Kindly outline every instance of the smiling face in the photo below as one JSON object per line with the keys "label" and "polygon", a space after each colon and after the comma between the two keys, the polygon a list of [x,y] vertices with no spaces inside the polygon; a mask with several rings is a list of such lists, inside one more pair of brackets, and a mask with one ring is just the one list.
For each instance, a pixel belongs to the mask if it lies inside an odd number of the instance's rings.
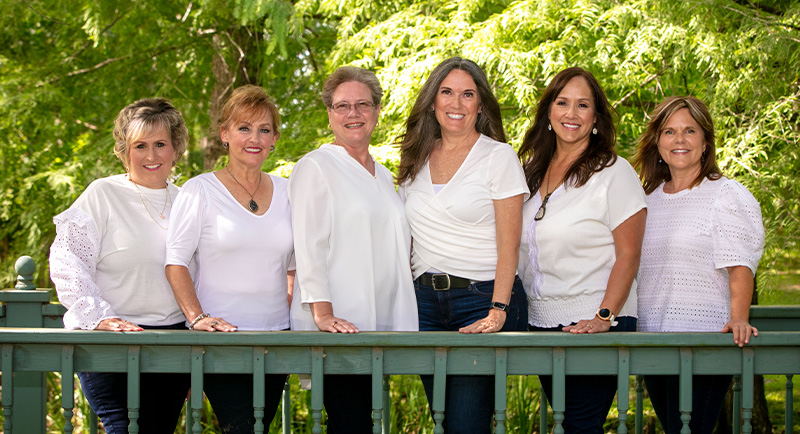
{"label": "smiling face", "polygon": [[271,114],[266,109],[261,112],[232,122],[225,128],[220,131],[220,138],[229,144],[230,164],[234,166],[242,165],[246,168],[260,170],[262,163],[268,158],[271,148],[277,140]]}
{"label": "smiling face", "polygon": [[356,81],[349,81],[339,85],[333,93],[332,98],[332,106],[335,107],[344,104],[348,104],[352,106],[348,112],[340,114],[328,107],[329,122],[337,144],[353,148],[361,148],[368,147],[373,132],[377,124],[380,111],[380,106],[358,108],[359,103],[373,104],[372,95],[367,85]]}
{"label": "smiling face", "polygon": [[702,166],[701,159],[706,146],[703,130],[691,114],[688,108],[680,108],[667,121],[659,134],[658,145],[657,144],[659,155],[668,166],[674,178],[676,174],[684,174],[688,176],[698,176]]}
{"label": "smiling face", "polygon": [[585,78],[577,76],[569,80],[561,92],[551,104],[548,116],[559,145],[573,145],[588,146],[591,131],[596,121],[595,104],[592,92]]}
{"label": "smiling face", "polygon": [[480,107],[480,101],[476,85],[470,74],[463,70],[455,69],[448,74],[439,87],[433,106],[436,118],[441,128],[443,136],[449,133],[460,134],[476,132],[476,122]]}
{"label": "smiling face", "polygon": [[156,127],[130,144],[128,154],[128,166],[130,179],[137,184],[148,188],[155,189],[165,188],[167,179],[176,156],[169,131],[163,127]]}

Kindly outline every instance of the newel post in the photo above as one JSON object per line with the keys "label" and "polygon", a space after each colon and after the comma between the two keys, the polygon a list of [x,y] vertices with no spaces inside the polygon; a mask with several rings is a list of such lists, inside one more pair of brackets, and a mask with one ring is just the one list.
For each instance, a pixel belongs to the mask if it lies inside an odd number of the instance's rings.
{"label": "newel post", "polygon": [[[15,262],[15,269],[18,275],[17,282],[14,289],[0,290],[0,303],[4,304],[4,314],[3,322],[5,327],[44,328],[44,312],[49,303],[52,296],[53,289],[37,289],[33,283],[33,278],[36,268],[34,260],[28,256],[22,256]],[[15,403],[12,416],[13,432],[20,433],[45,434],[46,425],[46,378],[45,373],[33,372],[14,372],[13,402]],[[3,375],[12,375],[12,373],[3,372]]]}

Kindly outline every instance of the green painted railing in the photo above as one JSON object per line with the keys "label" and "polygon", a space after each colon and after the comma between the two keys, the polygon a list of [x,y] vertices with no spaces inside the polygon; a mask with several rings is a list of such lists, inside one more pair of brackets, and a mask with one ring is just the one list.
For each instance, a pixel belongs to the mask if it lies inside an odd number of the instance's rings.
{"label": "green painted railing", "polygon": [[[508,375],[552,375],[554,383],[553,416],[555,433],[563,433],[565,375],[618,375],[618,393],[619,433],[625,433],[630,407],[628,390],[630,377],[652,374],[679,375],[681,390],[680,410],[688,415],[691,408],[691,375],[730,374],[739,378],[733,425],[736,432],[751,433],[754,375],[786,375],[786,433],[792,433],[792,376],[800,372],[800,309],[787,307],[754,309],[751,317],[762,333],[743,349],[733,345],[731,334],[707,333],[630,333],[587,335],[573,335],[561,333],[504,333],[488,335],[465,335],[439,332],[409,333],[370,332],[348,335],[309,332],[241,332],[224,334],[186,331],[155,331],[124,333],[57,330],[63,308],[50,302],[52,290],[20,289],[0,291],[0,368],[2,372],[2,409],[5,433],[44,433],[45,372],[61,372],[63,390],[71,390],[75,372],[125,372],[129,379],[128,407],[132,433],[138,432],[139,373],[190,373],[193,390],[203,390],[203,373],[236,373],[253,375],[257,432],[263,432],[270,421],[262,421],[264,374],[281,373],[311,375],[311,409],[314,433],[322,433],[322,374],[360,374],[372,376],[374,433],[389,432],[388,397],[385,380],[388,375],[434,375],[434,433],[442,433],[446,375],[494,375],[496,388],[495,409],[496,433],[515,432],[515,426],[506,427],[506,379]],[[192,393],[188,406],[192,433],[201,433],[202,393]],[[71,393],[63,393],[64,433],[74,431],[70,421],[75,407]],[[636,433],[642,432],[642,391],[640,381],[636,387]],[[289,431],[288,396],[284,401],[284,433]],[[547,405],[542,405],[541,432],[547,432]],[[17,286],[25,286],[25,275]]]}

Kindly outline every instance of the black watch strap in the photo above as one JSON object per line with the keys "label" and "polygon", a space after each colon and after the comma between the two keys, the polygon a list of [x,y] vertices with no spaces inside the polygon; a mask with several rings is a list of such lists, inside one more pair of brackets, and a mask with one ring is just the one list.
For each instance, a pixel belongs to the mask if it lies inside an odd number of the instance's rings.
{"label": "black watch strap", "polygon": [[500,302],[494,301],[490,304],[492,309],[497,309],[501,310],[505,312],[509,312],[511,307],[507,304],[502,303]]}

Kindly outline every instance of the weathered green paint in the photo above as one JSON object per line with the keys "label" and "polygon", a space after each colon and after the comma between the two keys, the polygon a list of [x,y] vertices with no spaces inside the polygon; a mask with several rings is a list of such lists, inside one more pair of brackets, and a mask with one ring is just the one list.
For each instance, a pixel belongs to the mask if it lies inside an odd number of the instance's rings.
{"label": "weathered green paint", "polygon": [[383,406],[383,368],[384,364],[383,353],[383,348],[372,348],[372,377],[371,381],[372,389],[372,404],[373,412],[372,416],[373,420],[373,434],[381,434],[382,429],[381,422]]}
{"label": "weathered green paint", "polygon": [[617,397],[619,419],[618,434],[627,434],[627,427],[626,425],[629,407],[629,394],[627,393],[629,388],[630,366],[630,350],[626,348],[620,348],[618,351],[618,372],[617,376],[618,380],[617,389],[618,390]]}
{"label": "weathered green paint", "polygon": [[265,430],[264,422],[265,396],[265,355],[268,351],[264,346],[253,347],[253,401],[255,421],[254,430],[255,434],[263,434]]}

